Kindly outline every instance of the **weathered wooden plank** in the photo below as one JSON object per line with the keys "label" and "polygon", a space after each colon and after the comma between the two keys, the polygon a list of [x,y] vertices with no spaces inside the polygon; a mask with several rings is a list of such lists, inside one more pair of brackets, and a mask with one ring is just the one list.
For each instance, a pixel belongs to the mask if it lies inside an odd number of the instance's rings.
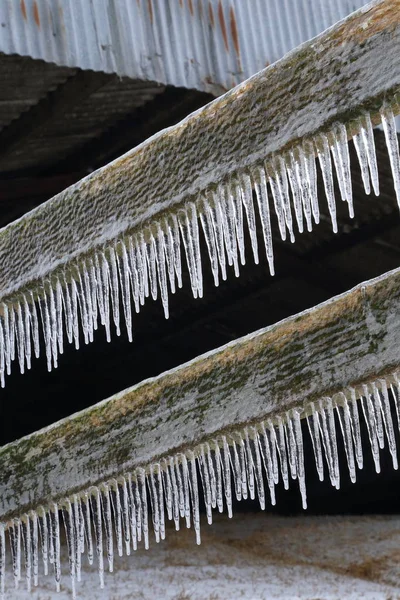
{"label": "weathered wooden plank", "polygon": [[400,269],[360,285],[346,293],[316,307],[222,347],[173,370],[128,389],[84,411],[0,449],[0,517],[4,518],[105,480],[177,450],[192,447],[208,436],[237,429],[240,425],[258,421],[304,403],[392,372],[400,365]]}
{"label": "weathered wooden plank", "polygon": [[400,0],[380,0],[373,2],[313,40],[301,46],[276,63],[187,118],[181,123],[158,134],[122,157],[84,179],[0,232],[0,297],[5,297],[49,274],[69,261],[137,228],[164,211],[174,210],[183,202],[238,172],[261,163],[273,153],[284,151],[300,139],[327,129],[337,119],[348,124],[365,110],[375,114],[384,100],[392,102],[400,84]]}

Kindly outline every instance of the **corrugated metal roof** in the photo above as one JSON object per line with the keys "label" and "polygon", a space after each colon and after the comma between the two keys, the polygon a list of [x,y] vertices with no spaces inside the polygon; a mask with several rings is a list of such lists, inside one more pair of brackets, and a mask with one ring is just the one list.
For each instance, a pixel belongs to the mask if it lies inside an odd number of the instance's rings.
{"label": "corrugated metal roof", "polygon": [[279,58],[302,42],[314,36],[364,4],[362,0],[102,0],[3,0],[0,4],[0,52],[25,55],[61,65],[114,73],[130,77],[203,90],[216,94],[232,87]]}

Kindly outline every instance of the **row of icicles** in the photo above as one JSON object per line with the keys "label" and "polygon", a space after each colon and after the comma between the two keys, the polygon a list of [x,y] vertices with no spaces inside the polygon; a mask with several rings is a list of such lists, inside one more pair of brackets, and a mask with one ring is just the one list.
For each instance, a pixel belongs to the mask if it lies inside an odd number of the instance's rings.
{"label": "row of icicles", "polygon": [[[57,366],[58,356],[63,352],[64,336],[79,349],[81,327],[85,344],[91,342],[99,321],[105,327],[107,340],[111,338],[111,320],[120,336],[120,295],[128,338],[132,341],[132,303],[137,313],[149,295],[155,300],[160,294],[165,314],[168,319],[168,294],[182,286],[181,240],[184,248],[194,297],[202,297],[203,287],[199,231],[199,218],[204,233],[215,285],[227,278],[227,267],[233,267],[235,275],[239,277],[239,264],[245,264],[244,229],[248,228],[254,259],[258,264],[258,251],[253,188],[261,222],[270,274],[274,273],[273,243],[270,217],[273,205],[282,241],[288,236],[294,241],[295,220],[300,233],[306,227],[311,232],[313,223],[318,223],[320,216],[317,189],[316,155],[320,164],[333,230],[337,232],[337,225],[333,178],[333,166],[336,172],[341,198],[348,203],[349,215],[353,216],[352,186],[346,126],[339,123],[333,126],[329,136],[320,133],[313,141],[305,141],[284,157],[278,156],[268,163],[219,186],[215,191],[203,194],[196,203],[190,201],[178,213],[163,217],[139,233],[122,240],[69,267],[69,273],[49,276],[36,291],[39,298],[36,306],[32,292],[21,293],[12,302],[2,301],[0,308],[0,383],[5,386],[5,374],[10,374],[12,362],[17,356],[21,373],[30,368],[32,353],[38,356],[40,348],[39,331],[41,325],[49,370]],[[369,113],[359,119],[359,132],[353,137],[366,193],[380,194],[373,130]],[[397,198],[400,206],[400,162],[397,135],[393,112],[386,108],[381,115]],[[272,204],[268,197],[267,182],[272,193]]]}
{"label": "row of icicles", "polygon": [[[291,410],[230,435],[219,435],[185,452],[166,457],[144,468],[140,468],[56,503],[52,503],[0,525],[0,597],[5,596],[6,558],[6,540],[8,536],[11,553],[13,577],[16,589],[21,581],[23,567],[27,589],[39,584],[39,569],[47,576],[50,567],[54,573],[56,589],[60,591],[61,573],[60,542],[60,521],[64,523],[68,549],[72,594],[76,598],[76,583],[81,580],[82,557],[85,553],[90,566],[96,560],[101,587],[104,586],[104,562],[113,572],[114,553],[130,555],[141,543],[147,550],[150,536],[149,519],[152,523],[155,542],[165,539],[166,518],[174,522],[177,531],[183,518],[185,526],[194,528],[197,543],[200,543],[200,493],[204,502],[208,524],[212,524],[213,508],[232,516],[233,494],[237,500],[258,498],[261,509],[265,509],[267,502],[266,483],[270,503],[275,506],[275,487],[280,480],[288,490],[290,479],[298,479],[303,508],[307,507],[301,416],[302,408]],[[400,430],[400,372],[385,380],[381,379],[363,386],[305,405],[305,412],[319,479],[323,481],[325,467],[333,487],[340,488],[340,469],[337,449],[342,439],[351,482],[356,480],[356,468],[363,468],[363,455],[360,412],[364,418],[376,471],[380,472],[380,449],[384,448],[386,438],[394,469],[398,468],[396,445],[391,403],[395,408]]]}

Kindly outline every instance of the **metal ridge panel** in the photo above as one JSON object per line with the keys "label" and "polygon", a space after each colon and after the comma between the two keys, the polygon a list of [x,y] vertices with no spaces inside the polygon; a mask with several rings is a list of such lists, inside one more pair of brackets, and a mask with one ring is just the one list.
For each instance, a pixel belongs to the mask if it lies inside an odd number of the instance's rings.
{"label": "metal ridge panel", "polygon": [[363,0],[98,0],[3,0],[0,4],[0,51],[9,54],[25,55],[61,65],[97,71],[112,72],[125,76],[206,91],[217,95],[236,85],[273,62],[304,41],[311,38],[364,4]]}

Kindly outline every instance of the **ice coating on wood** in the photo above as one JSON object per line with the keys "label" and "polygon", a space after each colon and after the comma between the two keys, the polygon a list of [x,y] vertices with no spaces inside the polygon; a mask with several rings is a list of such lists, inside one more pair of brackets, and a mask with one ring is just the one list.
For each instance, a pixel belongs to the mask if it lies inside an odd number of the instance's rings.
{"label": "ice coating on wood", "polygon": [[[266,420],[234,432],[214,436],[195,447],[170,456],[162,457],[155,462],[114,478],[45,507],[40,507],[0,525],[0,592],[4,598],[5,577],[13,577],[16,588],[24,578],[28,590],[38,585],[39,577],[48,573],[48,562],[54,565],[55,588],[59,590],[61,581],[60,540],[62,524],[67,540],[69,567],[62,565],[71,578],[73,597],[77,597],[81,571],[82,560],[97,564],[100,587],[104,587],[104,555],[107,559],[107,570],[112,573],[115,555],[129,555],[141,545],[149,547],[149,518],[152,523],[154,539],[157,544],[165,538],[165,519],[173,521],[178,531],[183,520],[187,527],[193,527],[196,542],[200,544],[200,496],[204,501],[206,521],[211,525],[214,511],[225,512],[232,518],[232,499],[257,499],[262,510],[275,503],[275,488],[282,483],[287,490],[290,478],[298,481],[303,508],[307,508],[306,479],[304,464],[303,436],[308,433],[311,438],[317,472],[321,481],[325,478],[324,463],[332,485],[339,489],[344,465],[339,463],[339,446],[343,444],[350,479],[355,483],[357,468],[362,468],[364,451],[361,446],[359,411],[360,406],[368,430],[371,452],[379,473],[379,451],[387,444],[393,460],[393,468],[398,469],[395,429],[400,429],[399,413],[400,401],[400,372],[358,386],[270,417]],[[12,573],[6,575],[6,554],[11,553]],[[308,426],[301,428],[301,418],[307,419]],[[397,424],[392,417],[392,413],[397,414]]]}
{"label": "ice coating on wood", "polygon": [[[122,326],[126,329],[129,340],[133,339],[134,317],[147,298],[161,299],[165,316],[169,317],[168,296],[182,286],[182,254],[186,259],[193,296],[201,298],[204,293],[199,229],[203,231],[215,286],[232,272],[238,277],[240,273],[240,266],[246,264],[244,236],[246,228],[251,240],[253,259],[258,262],[258,249],[256,233],[256,211],[259,215],[270,274],[274,275],[273,226],[276,222],[282,240],[295,240],[295,224],[301,233],[305,224],[309,232],[318,221],[325,202],[331,218],[333,231],[338,231],[333,175],[335,171],[342,200],[347,202],[350,217],[354,215],[351,186],[350,157],[346,140],[350,135],[343,123],[335,123],[330,131],[298,144],[288,152],[218,185],[215,189],[186,204],[175,214],[160,217],[141,231],[118,240],[87,258],[76,262],[62,273],[53,278],[47,278],[36,291],[36,304],[31,292],[22,292],[17,298],[2,301],[0,307],[0,383],[4,387],[6,374],[10,374],[12,361],[18,360],[21,373],[31,368],[32,353],[39,355],[39,336],[43,337],[48,369],[57,368],[59,356],[63,351],[65,340],[79,348],[82,336],[85,345],[93,341],[94,333],[102,324],[109,342],[114,333],[120,335]],[[366,193],[380,193],[371,118],[367,113],[357,120],[358,131],[353,137]],[[400,154],[392,109],[383,106],[381,114],[396,193],[400,206]],[[318,198],[316,159],[319,164],[326,198]]]}

